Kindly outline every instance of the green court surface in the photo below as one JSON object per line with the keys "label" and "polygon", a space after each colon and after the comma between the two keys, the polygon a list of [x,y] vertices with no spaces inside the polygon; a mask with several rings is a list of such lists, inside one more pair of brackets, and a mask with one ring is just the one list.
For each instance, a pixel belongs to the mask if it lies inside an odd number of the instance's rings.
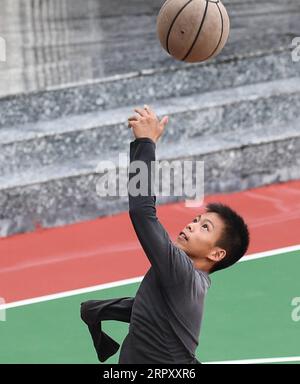
{"label": "green court surface", "polygon": [[[205,311],[197,353],[198,358],[201,362],[269,358],[300,356],[300,321],[292,320],[292,301],[294,297],[300,297],[300,252],[296,251],[238,263],[235,267],[212,275],[212,285],[209,291],[205,305]],[[5,322],[0,322],[0,363],[98,363],[87,328],[80,318],[80,302],[90,299],[100,299],[130,296],[134,296],[140,283],[138,283],[34,304],[8,309]],[[104,330],[121,344],[128,330],[128,324],[115,321],[102,322]],[[118,363],[119,352],[109,359],[105,363]]]}

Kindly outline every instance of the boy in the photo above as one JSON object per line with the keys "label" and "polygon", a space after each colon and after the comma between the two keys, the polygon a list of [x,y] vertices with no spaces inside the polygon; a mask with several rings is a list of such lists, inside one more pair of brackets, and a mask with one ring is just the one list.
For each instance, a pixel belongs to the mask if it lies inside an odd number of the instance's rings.
{"label": "boy", "polygon": [[[135,231],[142,247],[151,264],[134,298],[129,297],[107,300],[91,300],[81,304],[81,317],[88,326],[100,361],[104,361],[118,350],[119,345],[101,330],[101,320],[117,320],[130,323],[129,332],[122,345],[119,358],[119,364],[188,364],[199,363],[195,356],[200,330],[205,296],[211,283],[209,274],[228,267],[235,263],[246,253],[249,243],[249,234],[247,226],[242,218],[230,208],[221,204],[208,204],[205,212],[198,216],[181,231],[173,244],[168,234],[157,218],[155,205],[156,197],[151,195],[151,162],[155,160],[155,150],[157,142],[161,136],[168,121],[166,116],[160,122],[150,107],[134,109],[138,114],[129,118],[129,127],[133,129],[135,140],[130,143],[130,164],[137,160],[142,161],[148,166],[147,180],[141,182],[147,182],[148,194],[143,196],[130,193],[130,182],[128,187],[129,197],[129,214]],[[136,174],[130,167],[129,180]]]}

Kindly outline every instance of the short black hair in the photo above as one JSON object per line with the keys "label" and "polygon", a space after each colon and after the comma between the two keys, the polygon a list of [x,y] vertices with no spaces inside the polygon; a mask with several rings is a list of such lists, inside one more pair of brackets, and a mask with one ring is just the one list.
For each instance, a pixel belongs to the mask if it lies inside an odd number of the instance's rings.
{"label": "short black hair", "polygon": [[229,267],[238,261],[246,252],[249,245],[250,237],[248,227],[243,218],[236,212],[228,206],[220,203],[211,203],[206,206],[206,211],[218,214],[224,224],[224,229],[216,245],[226,250],[226,255],[222,260],[214,264],[214,265],[210,271],[212,273]]}

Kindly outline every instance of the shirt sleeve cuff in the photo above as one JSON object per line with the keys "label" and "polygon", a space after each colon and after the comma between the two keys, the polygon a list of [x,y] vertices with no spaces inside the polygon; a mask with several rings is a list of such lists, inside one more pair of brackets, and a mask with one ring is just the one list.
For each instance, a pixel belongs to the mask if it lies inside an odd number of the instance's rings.
{"label": "shirt sleeve cuff", "polygon": [[156,143],[150,138],[146,137],[141,137],[143,138],[137,138],[133,141],[134,143],[143,142],[147,142],[155,145],[156,147]]}

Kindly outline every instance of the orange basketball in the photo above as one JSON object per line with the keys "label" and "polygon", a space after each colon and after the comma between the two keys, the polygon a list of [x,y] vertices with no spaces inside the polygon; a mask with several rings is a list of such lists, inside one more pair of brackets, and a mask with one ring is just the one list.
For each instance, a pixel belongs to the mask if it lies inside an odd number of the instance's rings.
{"label": "orange basketball", "polygon": [[225,45],[229,35],[230,25],[229,17],[225,7],[219,0],[166,0],[159,12],[157,20],[157,31],[160,42],[163,48],[175,59],[187,62],[201,62],[212,58],[219,54]]}

